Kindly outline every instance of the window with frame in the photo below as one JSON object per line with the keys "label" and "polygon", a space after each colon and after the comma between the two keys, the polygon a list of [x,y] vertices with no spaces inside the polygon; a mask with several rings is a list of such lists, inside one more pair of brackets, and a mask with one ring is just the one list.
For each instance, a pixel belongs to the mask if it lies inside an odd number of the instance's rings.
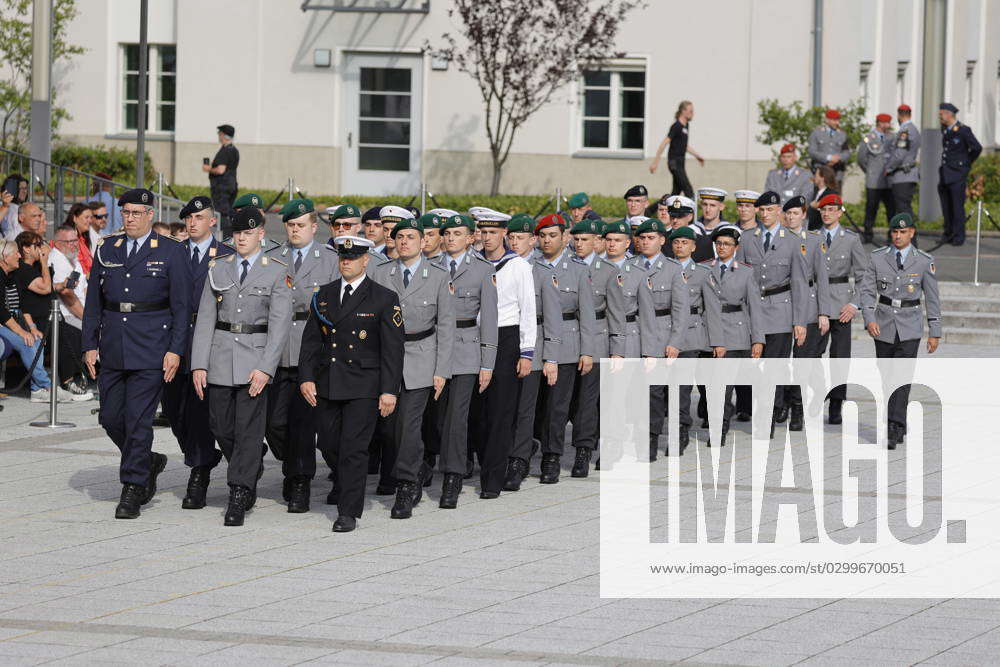
{"label": "window with frame", "polygon": [[858,94],[861,99],[866,111],[870,110],[871,106],[870,71],[872,67],[872,62],[868,61],[861,61],[859,67],[859,83]]}
{"label": "window with frame", "polygon": [[583,85],[581,145],[583,149],[634,152],[642,152],[644,148],[645,132],[645,90],[646,78],[644,70],[628,69],[617,70],[608,69],[583,72]]}
{"label": "window with frame", "polygon": [[[152,132],[173,132],[175,128],[176,112],[176,45],[152,44],[148,46],[147,59],[147,103],[145,123],[145,130]],[[132,132],[138,129],[139,106],[138,101],[139,75],[139,44],[121,44],[121,66],[122,74],[120,127],[123,131]]]}

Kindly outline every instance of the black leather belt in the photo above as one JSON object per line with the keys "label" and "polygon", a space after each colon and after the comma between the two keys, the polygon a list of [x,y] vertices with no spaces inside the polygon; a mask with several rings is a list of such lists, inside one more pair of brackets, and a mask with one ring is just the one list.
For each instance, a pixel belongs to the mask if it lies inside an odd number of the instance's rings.
{"label": "black leather belt", "polygon": [[920,299],[906,299],[902,300],[898,299],[892,299],[888,297],[879,295],[879,303],[895,307],[914,307],[920,304]]}
{"label": "black leather belt", "polygon": [[457,319],[456,322],[456,328],[470,328],[475,327],[477,323],[475,319]]}
{"label": "black leather belt", "polygon": [[659,317],[669,315],[671,314],[671,309],[667,308],[668,309],[658,309],[654,310],[655,316]]}
{"label": "black leather belt", "polygon": [[808,282],[809,287],[813,287],[815,283],[814,280],[810,279]]}
{"label": "black leather belt", "polygon": [[408,333],[404,334],[404,339],[406,342],[410,342],[422,340],[434,334],[435,328],[430,328],[430,329],[412,334]]}
{"label": "black leather belt", "polygon": [[602,320],[606,318],[606,312],[605,310],[595,311],[595,316],[597,320]]}
{"label": "black leather belt", "polygon": [[304,321],[308,319],[309,315],[309,311],[302,311],[300,312],[295,312],[293,315],[293,320],[298,321]]}
{"label": "black leather belt", "polygon": [[830,277],[828,281],[830,284],[841,284],[848,283],[849,279],[849,276],[845,275],[846,276]]}
{"label": "black leather belt", "polygon": [[701,314],[700,308],[696,307],[691,307],[690,312],[693,315],[697,315]]}
{"label": "black leather belt", "polygon": [[740,304],[733,305],[723,304],[721,307],[721,313],[727,313],[742,312],[744,307]]}
{"label": "black leather belt", "polygon": [[107,301],[104,305],[105,310],[122,313],[135,313],[159,311],[169,309],[170,305],[169,299],[153,302],[123,302]]}
{"label": "black leather belt", "polygon": [[790,291],[791,288],[790,283],[778,287],[762,290],[761,293],[762,297],[766,297]]}
{"label": "black leather belt", "polygon": [[626,322],[632,323],[636,322],[637,318],[637,313],[634,313],[630,314],[626,314],[625,319]]}
{"label": "black leather belt", "polygon": [[215,325],[215,329],[239,334],[247,334],[266,333],[268,330],[268,324],[232,323],[217,321]]}
{"label": "black leather belt", "polygon": [[577,319],[577,315],[575,311],[567,313],[566,312],[562,313],[562,321],[571,321]]}

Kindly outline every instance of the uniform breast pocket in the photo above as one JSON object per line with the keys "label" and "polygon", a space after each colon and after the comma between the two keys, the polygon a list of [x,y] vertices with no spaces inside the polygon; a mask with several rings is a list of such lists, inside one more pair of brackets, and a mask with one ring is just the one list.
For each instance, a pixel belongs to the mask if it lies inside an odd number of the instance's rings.
{"label": "uniform breast pocket", "polygon": [[272,292],[272,286],[261,286],[259,287],[255,287],[250,290],[250,295],[263,301],[268,302]]}

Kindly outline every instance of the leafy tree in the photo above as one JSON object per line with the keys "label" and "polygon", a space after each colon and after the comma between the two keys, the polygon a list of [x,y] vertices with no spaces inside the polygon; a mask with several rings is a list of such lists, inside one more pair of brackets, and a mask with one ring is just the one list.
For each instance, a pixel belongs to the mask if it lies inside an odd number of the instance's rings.
{"label": "leafy tree", "polygon": [[492,194],[498,193],[502,170],[517,132],[532,115],[551,100],[555,92],[580,76],[584,69],[598,69],[604,60],[622,56],[610,49],[622,22],[630,11],[645,3],[641,0],[543,0],[453,0],[448,16],[460,25],[461,43],[450,33],[444,34],[441,55],[453,61],[459,70],[472,76],[478,85],[484,105],[486,131],[490,146],[493,167]]}
{"label": "leafy tree", "polygon": [[[799,149],[799,165],[809,167],[809,158],[806,152],[809,136],[814,129],[822,124],[827,107],[806,107],[799,99],[783,106],[777,99],[763,99],[758,101],[759,122],[766,129],[756,136],[757,141],[772,148],[772,152],[776,157],[781,144],[794,143]],[[841,114],[840,129],[847,133],[848,143],[852,150],[851,163],[856,160],[856,148],[871,127],[865,120],[866,111],[862,99],[851,101],[846,107],[837,107]]]}
{"label": "leafy tree", "polygon": [[[30,131],[32,52],[32,0],[0,0],[0,66],[5,72],[0,78],[0,147],[25,152]],[[54,70],[56,65],[84,52],[84,48],[67,43],[68,26],[77,13],[75,0],[53,0],[52,66]],[[70,117],[68,112],[56,104],[57,92],[54,87],[51,93],[51,109],[52,131],[56,130],[61,121]]]}

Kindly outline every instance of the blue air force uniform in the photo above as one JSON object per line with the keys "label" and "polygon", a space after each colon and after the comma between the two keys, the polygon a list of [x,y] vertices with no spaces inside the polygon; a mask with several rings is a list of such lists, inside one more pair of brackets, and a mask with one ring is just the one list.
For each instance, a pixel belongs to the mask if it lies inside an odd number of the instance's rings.
{"label": "blue air force uniform", "polygon": [[[967,178],[973,162],[977,159],[982,151],[982,146],[968,126],[956,121],[952,126],[942,130],[942,155],[939,173],[938,191],[944,220],[943,231],[943,239],[957,245],[963,244],[965,240],[965,195]],[[958,109],[945,102],[939,108],[957,113]]]}
{"label": "blue air force uniform", "polygon": [[[82,332],[83,351],[98,350],[101,365],[98,382],[101,399],[99,421],[121,452],[120,481],[125,485],[139,485],[149,491],[141,500],[147,503],[155,489],[155,478],[166,462],[165,456],[152,454],[152,420],[161,396],[164,357],[168,352],[183,356],[187,349],[190,318],[191,276],[181,244],[172,238],[149,231],[135,240],[122,232],[107,236],[97,246],[85,304]],[[117,203],[151,206],[154,198],[150,191],[137,189],[125,193]]]}

